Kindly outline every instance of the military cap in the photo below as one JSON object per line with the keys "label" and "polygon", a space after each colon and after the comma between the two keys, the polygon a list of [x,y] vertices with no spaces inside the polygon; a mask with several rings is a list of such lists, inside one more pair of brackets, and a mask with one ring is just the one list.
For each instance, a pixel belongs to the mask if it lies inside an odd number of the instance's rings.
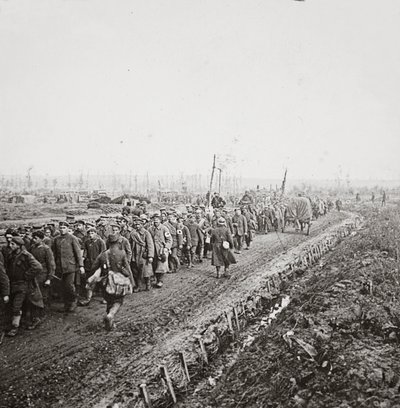
{"label": "military cap", "polygon": [[41,238],[39,239],[43,239],[45,235],[44,236],[44,232],[39,230],[40,231],[34,231],[32,235],[33,239],[35,237]]}
{"label": "military cap", "polygon": [[12,235],[15,230],[12,228],[7,228],[5,232],[5,235]]}
{"label": "military cap", "polygon": [[141,214],[140,217],[140,219],[144,221],[148,221],[149,218],[147,214]]}
{"label": "military cap", "polygon": [[203,209],[207,208],[204,206],[206,205],[201,204],[199,207]]}
{"label": "military cap", "polygon": [[60,221],[59,224],[59,226],[64,226],[68,227],[71,225],[66,221]]}
{"label": "military cap", "polygon": [[114,222],[110,223],[111,228],[112,227],[116,227],[120,229],[121,228],[119,224],[117,222]]}
{"label": "military cap", "polygon": [[158,213],[154,213],[151,218],[153,219],[156,218],[161,218],[161,215]]}
{"label": "military cap", "polygon": [[75,222],[75,218],[76,217],[69,215],[66,216],[66,221],[71,222]]}
{"label": "military cap", "polygon": [[129,223],[129,218],[122,216],[120,217],[120,221],[124,220],[126,223]]}
{"label": "military cap", "polygon": [[217,220],[218,225],[225,225],[226,223],[226,222],[225,218],[221,217]]}
{"label": "military cap", "polygon": [[83,220],[78,220],[77,219],[76,224],[79,224],[86,225],[85,221]]}
{"label": "military cap", "polygon": [[41,225],[39,226],[40,225],[36,225],[31,228],[36,231],[41,230],[45,227]]}
{"label": "military cap", "polygon": [[12,239],[12,243],[13,242],[20,246],[24,245],[25,243],[23,239],[24,238],[22,238],[18,236],[14,236]]}
{"label": "military cap", "polygon": [[86,222],[86,226],[90,228],[93,227],[95,227],[95,224],[92,222]]}
{"label": "military cap", "polygon": [[97,232],[97,231],[94,227],[90,227],[89,229],[88,227],[87,233],[92,232]]}

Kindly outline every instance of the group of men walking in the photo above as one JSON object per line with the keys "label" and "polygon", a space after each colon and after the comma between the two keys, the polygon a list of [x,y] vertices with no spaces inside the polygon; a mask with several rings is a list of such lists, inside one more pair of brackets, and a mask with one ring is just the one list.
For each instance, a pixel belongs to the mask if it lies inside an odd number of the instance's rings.
{"label": "group of men walking", "polygon": [[256,227],[256,216],[247,208],[237,208],[231,216],[225,208],[215,208],[213,214],[206,213],[204,205],[196,208],[188,206],[186,213],[163,209],[150,216],[144,207],[124,207],[121,215],[112,220],[100,218],[94,222],[79,220],[73,225],[65,221],[59,222],[57,228],[54,222],[35,229],[30,227],[6,230],[7,244],[2,247],[0,253],[0,292],[3,309],[7,311],[9,327],[6,335],[15,336],[19,329],[23,312],[28,322],[27,329],[33,329],[41,323],[52,299],[57,298],[63,302],[63,313],[73,313],[77,306],[88,306],[97,290],[107,305],[106,328],[112,329],[115,315],[122,304],[123,296],[111,296],[104,291],[108,271],[112,270],[129,278],[134,292],[163,287],[165,273],[176,273],[183,266],[193,268],[196,263],[202,263],[212,249],[211,240],[212,232],[224,219],[233,239],[236,254],[250,247]]}

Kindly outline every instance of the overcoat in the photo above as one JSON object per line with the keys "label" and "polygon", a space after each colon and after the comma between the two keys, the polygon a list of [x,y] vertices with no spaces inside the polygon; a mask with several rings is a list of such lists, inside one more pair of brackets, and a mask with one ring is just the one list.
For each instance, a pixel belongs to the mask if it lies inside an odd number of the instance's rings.
{"label": "overcoat", "polygon": [[[228,228],[224,226],[220,226],[212,230],[211,235],[212,259],[212,265],[217,266],[224,266],[226,267],[237,262],[231,250],[234,246],[232,236]],[[224,249],[222,244],[225,241],[229,242],[229,249]]]}
{"label": "overcoat", "polygon": [[59,275],[71,273],[76,273],[80,267],[83,267],[83,260],[80,245],[78,239],[74,236],[68,233],[64,235],[59,235],[54,238],[53,246],[53,250],[56,266],[56,271]]}

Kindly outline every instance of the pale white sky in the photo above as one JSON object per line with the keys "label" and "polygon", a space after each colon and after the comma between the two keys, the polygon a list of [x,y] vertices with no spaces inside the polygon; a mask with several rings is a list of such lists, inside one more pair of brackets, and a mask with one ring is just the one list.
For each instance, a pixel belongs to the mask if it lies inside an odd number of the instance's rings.
{"label": "pale white sky", "polygon": [[171,174],[208,172],[214,152],[228,165],[228,170],[244,176],[280,178],[286,165],[294,178],[335,178],[340,170],[352,178],[400,179],[400,0],[307,0],[303,2],[288,0],[161,0],[154,1],[70,0],[0,0],[0,173],[25,173],[27,166],[34,165],[34,173],[66,174],[82,172]]}

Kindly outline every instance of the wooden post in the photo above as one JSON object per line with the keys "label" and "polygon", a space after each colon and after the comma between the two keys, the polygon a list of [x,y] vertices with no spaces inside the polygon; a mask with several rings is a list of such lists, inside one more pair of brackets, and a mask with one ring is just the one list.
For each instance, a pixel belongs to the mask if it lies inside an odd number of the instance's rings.
{"label": "wooden post", "polygon": [[227,313],[225,313],[227,319],[229,331],[232,333],[234,332],[233,329],[231,315],[228,311]]}
{"label": "wooden post", "polygon": [[271,289],[270,280],[267,280],[267,291],[270,292],[271,292]]}
{"label": "wooden post", "polygon": [[209,194],[208,207],[212,206],[211,205],[212,186],[214,176],[215,168],[216,156],[214,153],[213,164],[211,176],[210,183]]}
{"label": "wooden post", "polygon": [[202,356],[205,364],[208,364],[208,358],[206,349],[204,343],[203,339],[200,335],[198,338],[201,351]]}
{"label": "wooden post", "polygon": [[234,315],[237,328],[238,331],[240,331],[241,327],[240,328],[240,324],[237,308],[235,307],[233,307],[233,311]]}
{"label": "wooden post", "polygon": [[161,374],[165,381],[166,381],[167,387],[172,399],[174,404],[176,404],[177,401],[176,396],[174,391],[172,382],[167,369],[165,366],[160,366],[160,368]]}
{"label": "wooden post", "polygon": [[146,407],[148,408],[152,408],[152,404],[148,393],[146,384],[142,383],[144,384],[140,384],[139,389],[140,389],[140,393],[143,398],[145,402]]}
{"label": "wooden post", "polygon": [[190,382],[190,377],[188,369],[186,360],[183,352],[179,352],[179,356],[182,366],[183,369],[188,382]]}

